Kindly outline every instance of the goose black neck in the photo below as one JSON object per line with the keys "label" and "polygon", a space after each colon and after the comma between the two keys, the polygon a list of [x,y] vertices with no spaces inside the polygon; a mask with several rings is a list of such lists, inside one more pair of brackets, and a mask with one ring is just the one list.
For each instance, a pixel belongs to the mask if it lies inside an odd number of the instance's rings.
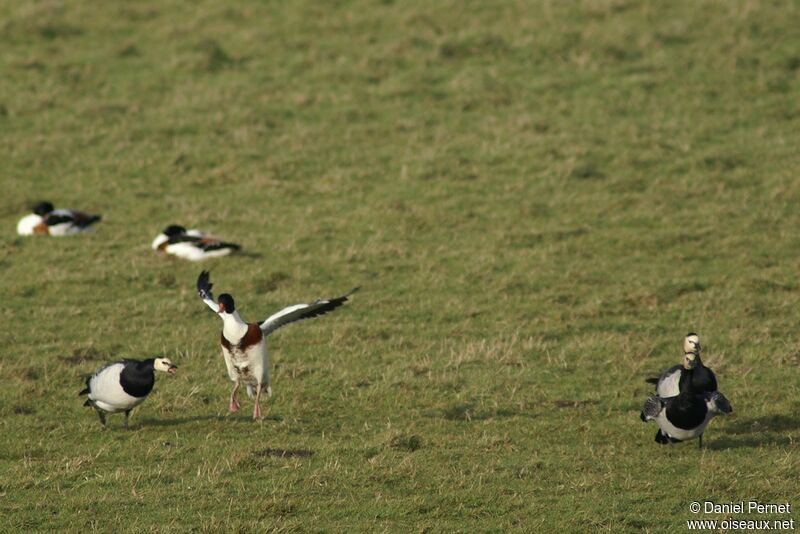
{"label": "goose black neck", "polygon": [[148,395],[152,389],[155,381],[154,370],[154,363],[155,359],[151,358],[143,361],[137,361],[131,365],[126,365],[120,375],[120,382],[125,392],[134,397],[140,398]]}
{"label": "goose black neck", "polygon": [[694,394],[693,378],[694,376],[694,368],[690,369],[684,369],[681,374],[679,381],[679,396],[685,398],[692,397]]}
{"label": "goose black neck", "polygon": [[699,351],[688,351],[690,352],[685,352],[685,355],[693,354],[696,361],[699,366],[702,363]]}

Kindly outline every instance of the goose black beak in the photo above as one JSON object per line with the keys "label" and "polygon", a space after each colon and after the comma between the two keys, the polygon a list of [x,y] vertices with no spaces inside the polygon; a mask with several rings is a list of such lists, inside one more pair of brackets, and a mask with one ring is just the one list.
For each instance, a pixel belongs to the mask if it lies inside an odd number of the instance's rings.
{"label": "goose black beak", "polygon": [[175,375],[177,372],[178,367],[173,364],[168,368],[167,373],[171,375]]}

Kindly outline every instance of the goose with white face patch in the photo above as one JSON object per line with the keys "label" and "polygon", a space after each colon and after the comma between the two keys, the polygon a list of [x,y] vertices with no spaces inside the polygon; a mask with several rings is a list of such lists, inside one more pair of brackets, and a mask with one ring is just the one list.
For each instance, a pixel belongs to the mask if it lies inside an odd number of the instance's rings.
{"label": "goose with white face patch", "polygon": [[704,365],[700,357],[701,346],[699,336],[693,332],[689,332],[684,339],[684,360],[682,364],[673,366],[662,373],[660,377],[646,379],[647,382],[655,384],[657,395],[662,398],[677,396],[680,392],[679,385],[682,374],[689,369],[693,369],[692,376],[692,384],[694,392],[698,394],[717,391],[718,387],[716,377],[712,370]]}
{"label": "goose with white face patch", "polygon": [[235,243],[227,242],[219,238],[195,229],[188,230],[181,225],[170,225],[160,234],[154,240],[151,245],[152,249],[192,261],[200,261],[211,258],[226,256],[241,249],[241,246]]}
{"label": "goose with white face patch", "polygon": [[684,370],[680,375],[678,388],[680,391],[678,395],[666,398],[656,395],[651,396],[647,399],[640,415],[641,420],[645,422],[652,420],[657,422],[659,429],[655,437],[656,443],[665,444],[689,440],[699,436],[699,447],[702,447],[702,436],[710,420],[717,415],[725,415],[732,412],[732,406],[726,397],[719,391],[696,393],[693,387],[693,374],[696,369],[695,364],[691,363],[689,369]]}
{"label": "goose with white face patch", "polygon": [[262,390],[266,389],[267,395],[271,396],[272,392],[269,376],[266,336],[281,327],[293,322],[320,316],[343,305],[358,288],[340,297],[287,307],[258,323],[246,323],[240,316],[232,296],[228,294],[220,294],[218,302],[214,300],[210,280],[210,274],[205,270],[198,276],[197,287],[200,298],[224,321],[220,341],[222,352],[230,380],[234,382],[229,401],[229,412],[238,412],[240,405],[236,395],[239,385],[244,384],[250,397],[255,397],[253,415],[254,420],[261,419],[260,398]]}
{"label": "goose with white face patch", "polygon": [[93,225],[101,219],[101,215],[91,215],[84,212],[68,209],[55,209],[52,203],[44,201],[35,205],[32,213],[24,217],[18,222],[17,231],[18,235],[38,235],[61,236],[71,235],[93,229]]}
{"label": "goose with white face patch", "polygon": [[153,389],[155,378],[155,371],[159,371],[174,375],[178,368],[167,358],[152,358],[144,360],[125,359],[108,364],[98,370],[86,380],[86,388],[78,395],[89,395],[84,405],[92,407],[96,410],[102,425],[106,425],[105,413],[112,413],[125,412],[124,428],[128,430],[128,421],[131,410],[143,402]]}

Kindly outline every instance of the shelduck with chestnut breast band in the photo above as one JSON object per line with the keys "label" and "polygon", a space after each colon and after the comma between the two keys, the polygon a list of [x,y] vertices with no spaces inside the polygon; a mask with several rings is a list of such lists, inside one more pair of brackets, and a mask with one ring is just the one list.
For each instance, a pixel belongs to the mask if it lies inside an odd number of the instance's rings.
{"label": "shelduck with chestnut breast band", "polygon": [[18,223],[16,232],[20,235],[36,235],[59,236],[72,235],[92,229],[94,224],[101,220],[101,215],[93,215],[80,211],[68,209],[55,209],[52,203],[44,201],[34,206],[31,214],[25,216]]}
{"label": "shelduck with chestnut breast band", "polygon": [[255,398],[253,420],[261,419],[260,396],[264,389],[269,397],[272,393],[269,376],[266,336],[277,329],[293,322],[320,316],[343,305],[353,293],[360,288],[355,288],[345,295],[325,300],[317,300],[311,303],[289,306],[258,323],[247,323],[240,316],[232,296],[226,293],[220,295],[218,301],[214,300],[209,272],[203,270],[196,281],[199,295],[206,305],[219,315],[223,322],[220,343],[229,378],[235,383],[230,395],[229,406],[230,412],[237,412],[240,407],[236,394],[241,384],[246,386],[248,395]]}
{"label": "shelduck with chestnut breast band", "polygon": [[241,246],[235,243],[225,241],[220,238],[195,229],[188,230],[180,225],[172,224],[164,229],[164,231],[155,238],[151,245],[152,249],[192,261],[201,261],[207,259],[225,256],[240,250]]}

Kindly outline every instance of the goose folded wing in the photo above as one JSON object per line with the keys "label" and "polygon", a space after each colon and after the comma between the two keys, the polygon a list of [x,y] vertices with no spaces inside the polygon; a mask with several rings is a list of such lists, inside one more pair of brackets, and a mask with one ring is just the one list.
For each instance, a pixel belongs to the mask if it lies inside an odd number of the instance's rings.
{"label": "goose folded wing", "polygon": [[262,331],[266,335],[281,327],[296,321],[313,318],[322,315],[339,307],[347,301],[349,296],[355,292],[360,288],[355,288],[348,293],[342,296],[325,300],[317,300],[311,303],[305,304],[298,304],[287,307],[267,318],[267,319],[258,323]]}
{"label": "goose folded wing", "polygon": [[655,419],[660,413],[664,405],[662,399],[657,396],[653,395],[648,398],[645,403],[641,412],[640,416],[643,421],[647,421],[651,419]]}

